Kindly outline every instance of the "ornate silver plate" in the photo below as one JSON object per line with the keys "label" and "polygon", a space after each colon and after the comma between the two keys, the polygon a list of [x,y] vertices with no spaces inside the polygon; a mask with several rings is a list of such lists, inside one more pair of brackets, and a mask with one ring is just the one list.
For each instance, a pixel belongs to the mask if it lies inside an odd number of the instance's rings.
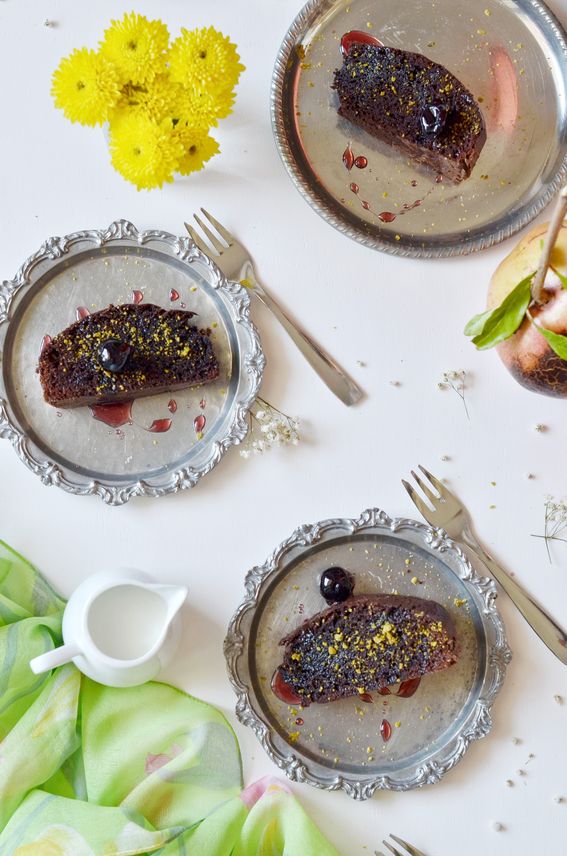
{"label": "ornate silver plate", "polygon": [[[474,4],[467,0],[310,0],[295,18],[284,39],[275,64],[271,96],[273,129],[280,154],[296,187],[318,213],[340,231],[367,246],[404,256],[431,257],[459,255],[479,250],[508,238],[532,220],[546,205],[564,181],[567,170],[567,46],[565,32],[546,6],[536,0],[488,0]],[[489,137],[470,178],[459,185],[436,181],[436,175],[418,169],[404,157],[337,115],[337,98],[331,87],[334,71],[342,62],[339,45],[342,34],[352,30],[363,30],[390,46],[421,53],[451,70],[478,98],[486,120]],[[354,155],[367,158],[367,168],[346,170],[341,157],[350,143]]]}
{"label": "ornate silver plate", "polygon": [[[500,616],[495,607],[496,590],[494,581],[478,576],[462,551],[444,532],[408,519],[391,519],[379,509],[366,510],[358,519],[333,519],[300,527],[261,565],[250,570],[245,580],[246,596],[230,622],[225,647],[229,675],[237,695],[236,713],[239,720],[253,729],[269,757],[290,779],[328,790],[342,789],[355,799],[367,799],[378,789],[407,790],[436,782],[462,758],[472,741],[485,736],[491,728],[491,707],[501,687],[511,655]],[[395,592],[439,601],[454,618],[462,651],[458,662],[446,671],[425,676],[412,698],[375,694],[373,704],[362,703],[357,697],[298,709],[279,700],[271,690],[271,678],[282,657],[281,638],[326,606],[319,592],[319,576],[324,569],[338,564],[354,573],[356,594]],[[392,737],[385,743],[380,730],[383,719],[391,724]]]}
{"label": "ornate silver plate", "polygon": [[[10,441],[21,460],[48,485],[55,485],[77,495],[97,494],[109,505],[121,505],[135,495],[156,497],[193,486],[218,463],[229,447],[242,441],[248,430],[248,411],[258,392],[265,362],[259,338],[249,316],[249,298],[240,285],[227,281],[215,265],[189,239],[154,230],[139,232],[133,224],[120,219],[103,231],[89,230],[49,239],[21,267],[13,280],[0,284],[0,436]],[[221,370],[217,382],[202,387],[137,399],[129,412],[108,424],[108,415],[86,407],[59,411],[44,402],[36,367],[44,337],[57,334],[82,314],[121,303],[152,302],[167,308],[186,308],[197,313],[198,326],[210,329]]]}

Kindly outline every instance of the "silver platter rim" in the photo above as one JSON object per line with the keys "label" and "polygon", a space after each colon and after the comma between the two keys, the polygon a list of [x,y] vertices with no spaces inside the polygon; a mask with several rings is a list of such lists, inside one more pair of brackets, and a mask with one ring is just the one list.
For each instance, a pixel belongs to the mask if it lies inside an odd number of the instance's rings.
{"label": "silver platter rim", "polygon": [[139,230],[128,220],[118,219],[103,230],[84,230],[47,239],[36,252],[23,262],[14,278],[0,282],[0,368],[3,362],[2,338],[6,333],[16,306],[38,279],[76,255],[106,247],[130,247],[159,246],[161,253],[189,266],[196,263],[206,271],[209,283],[222,302],[233,326],[239,349],[240,374],[237,391],[232,407],[232,416],[223,435],[210,444],[206,454],[196,464],[178,468],[172,467],[158,478],[123,480],[116,484],[110,479],[90,478],[53,460],[35,445],[19,424],[11,407],[2,372],[0,372],[0,439],[8,439],[21,461],[48,486],[54,485],[74,495],[95,495],[111,506],[121,506],[135,496],[159,497],[193,487],[218,464],[229,448],[242,442],[249,431],[249,411],[259,392],[265,366],[265,359],[258,332],[250,317],[250,298],[241,284],[229,281],[214,263],[187,237],[180,237],[162,230]]}
{"label": "silver platter rim", "polygon": [[[319,216],[341,233],[367,247],[401,257],[429,259],[462,256],[494,246],[513,236],[536,218],[550,202],[565,182],[567,174],[567,149],[553,178],[530,204],[519,209],[515,217],[493,231],[475,238],[449,239],[445,245],[424,242],[419,245],[404,240],[394,241],[371,234],[362,226],[353,226],[335,213],[315,191],[311,183],[304,174],[295,156],[287,131],[285,91],[287,78],[298,59],[294,54],[304,38],[320,18],[341,0],[308,0],[292,22],[281,44],[275,60],[270,90],[270,105],[272,129],[279,155],[295,187]],[[567,33],[558,19],[545,4],[535,0],[511,0],[515,5],[529,9],[540,19],[542,28],[558,42],[560,48],[557,58],[560,63],[567,66]],[[567,135],[567,129],[563,128],[561,132]]]}
{"label": "silver platter rim", "polygon": [[[491,708],[504,682],[507,665],[513,657],[506,638],[503,622],[496,607],[497,588],[493,579],[479,576],[459,545],[448,537],[443,530],[406,518],[391,518],[379,508],[369,508],[356,519],[336,518],[300,526],[272,552],[263,564],[252,568],[245,577],[246,595],[231,618],[224,644],[224,649],[229,678],[237,697],[235,710],[238,721],[252,729],[270,759],[293,781],[309,784],[323,790],[342,790],[355,800],[367,800],[378,790],[405,791],[436,783],[462,759],[472,742],[486,736],[492,728]],[[405,770],[403,776],[387,775],[358,778],[338,767],[333,772],[310,761],[284,741],[264,720],[253,689],[248,667],[247,639],[243,624],[251,619],[266,590],[292,557],[295,560],[310,547],[346,534],[354,537],[368,532],[377,533],[413,533],[415,541],[450,567],[460,578],[478,607],[486,640],[486,651],[484,676],[471,714],[446,744],[430,755],[425,763],[415,765],[409,775]]]}

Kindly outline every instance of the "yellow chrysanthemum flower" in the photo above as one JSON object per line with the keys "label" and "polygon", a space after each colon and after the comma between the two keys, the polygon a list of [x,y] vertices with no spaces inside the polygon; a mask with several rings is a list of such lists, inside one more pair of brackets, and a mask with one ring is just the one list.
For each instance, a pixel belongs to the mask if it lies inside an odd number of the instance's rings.
{"label": "yellow chrysanthemum flower", "polygon": [[173,123],[170,118],[157,123],[142,113],[135,113],[118,110],[110,124],[110,146],[112,163],[115,169],[125,178],[136,185],[138,190],[162,187],[164,182],[171,182],[180,161],[184,154],[184,147],[178,135],[173,133]]}
{"label": "yellow chrysanthemum flower", "polygon": [[195,129],[185,127],[182,131],[179,137],[185,146],[185,152],[178,164],[177,171],[182,175],[188,175],[203,168],[205,163],[220,151],[219,143],[205,130],[199,128]]}
{"label": "yellow chrysanthemum flower", "polygon": [[237,83],[244,66],[240,62],[236,47],[229,39],[212,27],[188,31],[182,28],[181,35],[172,43],[169,58],[171,78],[188,87],[201,86],[212,92],[232,90]]}
{"label": "yellow chrysanthemum flower", "polygon": [[111,25],[104,33],[104,37],[100,44],[100,53],[116,66],[123,84],[130,83],[139,85],[152,80],[156,74],[165,71],[169,38],[167,26],[160,20],[149,20],[144,16],[133,12],[126,15],[120,20],[111,21]]}
{"label": "yellow chrysanthemum flower", "polygon": [[196,89],[188,89],[181,87],[181,91],[177,99],[176,106],[177,111],[176,116],[182,122],[190,127],[208,130],[211,126],[218,126],[219,110],[218,100],[215,94],[202,90]]}
{"label": "yellow chrysanthemum flower", "polygon": [[53,74],[51,93],[57,107],[63,111],[66,117],[72,121],[91,126],[104,123],[107,119],[110,110],[120,97],[119,81],[115,69],[108,61],[92,50],[83,48],[64,58]]}
{"label": "yellow chrysanthemum flower", "polygon": [[184,93],[183,87],[179,84],[172,81],[167,73],[156,75],[152,81],[142,86],[127,85],[123,90],[123,94],[118,107],[127,107],[133,111],[143,113],[158,123],[165,118],[176,118],[180,112],[179,103]]}

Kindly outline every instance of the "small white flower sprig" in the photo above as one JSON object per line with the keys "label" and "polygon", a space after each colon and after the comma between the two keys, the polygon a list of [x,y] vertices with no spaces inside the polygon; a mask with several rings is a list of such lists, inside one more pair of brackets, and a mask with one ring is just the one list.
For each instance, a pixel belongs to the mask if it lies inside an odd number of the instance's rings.
{"label": "small white flower sprig", "polygon": [[466,371],[461,369],[459,370],[450,370],[443,373],[442,379],[437,385],[439,390],[444,390],[448,388],[452,389],[462,400],[467,418],[470,420],[470,416],[465,396],[466,384]]}
{"label": "small white flower sprig", "polygon": [[531,537],[544,538],[547,552],[550,563],[552,563],[552,559],[550,545],[550,541],[561,541],[567,543],[567,537],[561,537],[567,533],[567,499],[557,500],[552,496],[548,495],[545,499],[544,512],[544,534],[535,534]]}
{"label": "small white flower sprig", "polygon": [[299,421],[286,415],[262,399],[258,397],[250,409],[251,421],[251,429],[240,451],[240,455],[245,458],[249,458],[253,454],[261,454],[273,448],[288,445],[297,446],[300,440],[299,427]]}

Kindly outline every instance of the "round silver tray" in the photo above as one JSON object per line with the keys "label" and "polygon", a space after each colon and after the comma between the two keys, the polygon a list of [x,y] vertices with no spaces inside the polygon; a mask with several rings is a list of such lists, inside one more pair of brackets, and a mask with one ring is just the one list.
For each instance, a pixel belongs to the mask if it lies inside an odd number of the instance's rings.
{"label": "round silver tray", "polygon": [[[272,123],[277,147],[294,184],[317,213],[338,230],[367,246],[400,255],[425,258],[457,255],[479,250],[508,238],[530,222],[545,206],[564,181],[567,170],[567,44],[564,30],[546,6],[536,0],[492,0],[471,4],[470,0],[411,0],[309,0],[291,24],[276,59],[271,90]],[[379,37],[387,45],[421,53],[450,69],[479,99],[488,129],[488,139],[470,178],[458,185],[436,181],[436,176],[419,168],[397,152],[337,115],[337,98],[331,87],[334,69],[343,63],[338,46],[343,33],[358,29]],[[354,155],[365,155],[368,168],[346,170],[341,157],[350,142]],[[392,222],[381,222],[379,214],[396,215]]]}
{"label": "round silver tray", "polygon": [[[224,646],[230,679],[237,694],[236,715],[240,722],[252,728],[271,760],[293,780],[328,790],[342,790],[359,801],[371,797],[377,789],[406,790],[435,783],[462,758],[472,741],[485,736],[491,728],[491,707],[503,683],[510,656],[503,625],[495,605],[496,589],[494,581],[479,577],[458,545],[442,531],[408,519],[390,519],[382,510],[368,509],[357,519],[333,519],[299,527],[263,564],[250,570],[245,579],[246,596],[231,620]],[[411,698],[374,695],[374,704],[365,704],[353,698],[298,709],[279,700],[270,689],[271,676],[283,657],[279,641],[309,616],[326,607],[317,587],[321,570],[337,564],[351,570],[356,580],[355,594],[399,592],[441,602],[455,620],[461,648],[460,660],[446,671],[428,675]],[[384,743],[379,730],[384,717],[392,724],[392,737]]]}
{"label": "round silver tray", "polygon": [[[265,361],[257,331],[250,320],[248,296],[240,285],[227,280],[212,261],[188,239],[157,230],[139,231],[130,221],[117,220],[104,231],[88,230],[50,239],[22,265],[13,280],[0,283],[0,437],[9,440],[21,460],[47,485],[55,485],[75,495],[99,495],[108,505],[121,505],[134,496],[157,497],[193,486],[218,463],[231,445],[241,443],[249,429],[249,409],[259,390]],[[59,333],[83,312],[141,300],[170,308],[186,308],[197,313],[196,323],[210,330],[220,367],[219,380],[201,387],[136,399],[126,423],[115,427],[98,420],[89,407],[59,410],[45,403],[36,369],[43,336]]]}

